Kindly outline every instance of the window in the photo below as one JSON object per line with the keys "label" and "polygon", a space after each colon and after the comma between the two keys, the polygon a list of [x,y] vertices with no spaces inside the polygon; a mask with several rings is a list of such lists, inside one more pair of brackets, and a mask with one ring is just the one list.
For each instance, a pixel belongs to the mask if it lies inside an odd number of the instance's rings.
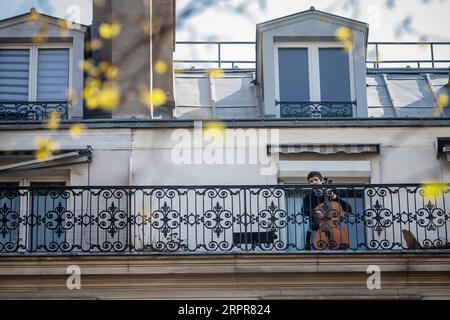
{"label": "window", "polygon": [[42,189],[34,189],[31,193],[30,201],[29,205],[32,218],[36,219],[36,223],[30,227],[28,237],[30,250],[35,251],[55,251],[66,239],[66,231],[64,228],[66,219],[66,199],[56,190],[48,189],[49,186],[65,186],[65,182],[31,182],[30,187],[42,187]]}
{"label": "window", "polygon": [[[68,239],[68,234],[66,229],[68,222],[67,199],[58,188],[66,185],[65,179],[53,178],[44,182],[37,179],[20,179],[17,181],[0,181],[0,185],[6,192],[0,194],[0,252],[9,252],[26,250],[31,251],[60,251],[63,245]],[[17,193],[17,187],[36,187],[28,191],[24,189]],[[26,225],[20,223],[21,218],[27,221]],[[49,186],[54,186],[56,189],[49,189]],[[7,223],[1,223],[2,218]]]}
{"label": "window", "polygon": [[279,48],[278,54],[279,60],[279,77],[280,99],[282,101],[310,101],[310,95],[308,57],[308,48]]}
{"label": "window", "polygon": [[350,84],[349,59],[348,54],[342,48],[319,48],[320,87],[320,95],[321,97],[320,101],[351,101]]}
{"label": "window", "polygon": [[346,52],[338,43],[319,43],[309,44],[277,43],[275,46],[275,70],[276,100],[284,102],[350,102],[354,100],[354,87],[353,83],[351,58],[352,52]]}
{"label": "window", "polygon": [[0,48],[0,101],[22,102],[29,101],[66,101],[68,91],[70,87],[70,59],[71,51],[69,47],[43,46],[35,46],[3,47]]}

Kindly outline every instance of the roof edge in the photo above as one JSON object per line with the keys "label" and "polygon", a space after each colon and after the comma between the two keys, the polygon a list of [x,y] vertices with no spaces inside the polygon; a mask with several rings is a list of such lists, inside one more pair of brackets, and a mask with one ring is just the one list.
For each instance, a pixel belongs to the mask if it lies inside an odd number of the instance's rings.
{"label": "roof edge", "polygon": [[358,24],[367,28],[370,27],[368,23],[353,19],[341,16],[326,12],[318,10],[317,10],[313,7],[310,8],[310,9],[285,16],[277,18],[260,23],[259,22],[256,26],[257,31],[262,28],[268,25],[275,24],[284,20],[289,20],[299,16],[310,14],[316,14],[324,16],[330,18],[338,20],[343,20],[349,22],[353,24]]}
{"label": "roof edge", "polygon": [[22,23],[21,19],[22,20],[26,20],[22,22],[29,22],[33,20],[24,18],[30,17],[33,14],[37,14],[35,19],[39,21],[47,22],[51,24],[58,25],[59,27],[59,21],[65,21],[74,23],[79,24],[82,30],[74,29],[69,29],[74,31],[79,32],[85,33],[89,26],[69,20],[62,18],[60,18],[42,13],[37,11],[33,8],[28,12],[7,18],[0,21],[0,29],[16,24],[15,22]]}

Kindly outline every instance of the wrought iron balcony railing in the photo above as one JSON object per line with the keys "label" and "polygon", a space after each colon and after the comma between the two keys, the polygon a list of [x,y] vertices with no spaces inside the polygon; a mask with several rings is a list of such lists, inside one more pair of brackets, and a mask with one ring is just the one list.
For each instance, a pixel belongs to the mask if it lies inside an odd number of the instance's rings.
{"label": "wrought iron balcony railing", "polygon": [[353,109],[356,105],[356,101],[350,102],[290,102],[276,101],[275,104],[280,106],[280,116],[283,118],[320,118],[353,117]]}
{"label": "wrought iron balcony railing", "polygon": [[[111,253],[115,254],[170,253],[262,253],[267,252],[298,253],[307,250],[318,252],[400,252],[411,250],[417,252],[450,250],[450,183],[429,187],[413,185],[335,185],[313,188],[309,186],[222,186],[188,187],[30,187],[0,187],[0,255],[35,254],[92,254]],[[329,187],[333,194],[324,193]],[[337,200],[329,201],[336,194]]]}
{"label": "wrought iron balcony railing", "polygon": [[59,115],[60,119],[64,120],[68,120],[68,102],[55,101],[23,102],[9,102],[5,101],[0,103],[0,121],[20,121],[37,120],[35,121],[47,120],[52,113],[55,112]]}

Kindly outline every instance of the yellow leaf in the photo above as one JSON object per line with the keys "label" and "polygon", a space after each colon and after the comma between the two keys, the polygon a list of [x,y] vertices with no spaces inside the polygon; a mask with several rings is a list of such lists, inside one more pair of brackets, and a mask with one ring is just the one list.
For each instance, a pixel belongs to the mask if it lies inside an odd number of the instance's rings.
{"label": "yellow leaf", "polygon": [[35,34],[32,38],[32,42],[35,43],[45,43],[46,41],[45,33],[39,32]]}
{"label": "yellow leaf", "polygon": [[50,138],[43,138],[39,137],[35,139],[35,145],[37,149],[35,153],[36,157],[39,161],[43,161],[48,160],[59,147],[57,143]]}
{"label": "yellow leaf", "polygon": [[94,65],[92,60],[84,60],[80,62],[80,68],[86,72],[89,76],[94,77],[98,77],[100,74],[100,70]]}
{"label": "yellow leaf", "polygon": [[61,20],[63,19],[59,20],[58,21],[59,33],[61,37],[67,37],[69,36],[69,32],[67,24],[68,22],[65,20]]}
{"label": "yellow leaf", "polygon": [[49,116],[47,121],[46,124],[47,129],[52,130],[57,130],[59,126],[60,119],[60,115],[55,111],[53,111]]}
{"label": "yellow leaf", "polygon": [[119,74],[119,70],[118,68],[113,66],[109,66],[105,72],[104,71],[105,77],[109,80],[113,80],[117,79],[117,78]]}
{"label": "yellow leaf", "polygon": [[99,107],[107,111],[111,111],[116,109],[119,105],[120,101],[120,95],[119,91],[116,87],[110,86],[106,86],[99,92],[98,97],[98,101]]}
{"label": "yellow leaf", "polygon": [[439,95],[437,102],[434,108],[433,109],[433,115],[441,115],[445,112],[444,111],[443,109],[449,105],[449,95],[444,93],[444,94]]}
{"label": "yellow leaf", "polygon": [[211,122],[207,122],[206,126],[205,127],[205,136],[209,137],[211,140],[215,140],[221,138],[222,138],[225,133],[225,127],[223,123],[219,121],[215,121]]}
{"label": "yellow leaf", "polygon": [[99,89],[101,88],[101,81],[99,79],[93,78],[92,79],[91,77],[86,79],[86,87],[90,88],[94,88]]}
{"label": "yellow leaf", "polygon": [[159,74],[164,74],[166,73],[168,68],[166,63],[164,61],[160,60],[159,60],[155,63],[154,68],[155,72]]}
{"label": "yellow leaf", "polygon": [[151,106],[160,106],[165,104],[167,100],[167,97],[163,90],[159,89],[154,89],[152,90],[142,90],[140,93],[140,101],[144,104],[150,107]]}
{"label": "yellow leaf", "polygon": [[352,33],[350,29],[346,27],[341,27],[336,30],[336,34],[335,35],[337,40],[342,43],[344,51],[348,52],[349,51],[353,48],[353,38]]}
{"label": "yellow leaf", "polygon": [[75,124],[70,127],[70,134],[72,138],[76,139],[80,137],[86,130],[86,126],[83,124]]}
{"label": "yellow leaf", "polygon": [[87,41],[86,44],[86,48],[89,50],[98,50],[102,48],[103,44],[102,40],[100,39],[94,39],[90,41]]}
{"label": "yellow leaf", "polygon": [[35,22],[33,21],[37,21],[39,17],[39,13],[34,10],[33,9],[30,13],[30,15],[29,20]]}
{"label": "yellow leaf", "polygon": [[91,110],[97,109],[99,105],[99,101],[97,96],[93,97],[90,97],[86,99],[86,107]]}
{"label": "yellow leaf", "polygon": [[140,22],[141,29],[145,32],[143,33],[150,34],[152,25],[151,26],[151,22],[146,19],[145,19]]}
{"label": "yellow leaf", "polygon": [[449,104],[449,95],[447,94],[441,94],[440,96],[439,94],[438,101],[438,105],[441,107],[447,107]]}
{"label": "yellow leaf", "polygon": [[101,72],[105,72],[108,68],[109,67],[109,63],[104,61],[103,61],[99,63],[98,68]]}
{"label": "yellow leaf", "polygon": [[433,198],[437,197],[442,194],[444,190],[448,189],[448,188],[447,184],[439,182],[427,182],[421,186],[423,189],[423,193],[422,193],[424,197],[429,197]]}
{"label": "yellow leaf", "polygon": [[339,27],[336,31],[336,38],[340,41],[345,41],[351,38],[351,32],[349,28],[345,27]]}
{"label": "yellow leaf", "polygon": [[221,69],[212,69],[208,71],[208,72],[211,77],[217,79],[215,78],[220,78],[224,76],[224,71]]}
{"label": "yellow leaf", "polygon": [[59,28],[67,28],[67,21],[62,19],[60,19],[59,21],[58,19],[58,24]]}
{"label": "yellow leaf", "polygon": [[120,24],[116,23],[111,24],[103,23],[100,25],[99,32],[100,36],[105,39],[111,39],[119,35],[121,31],[121,27]]}

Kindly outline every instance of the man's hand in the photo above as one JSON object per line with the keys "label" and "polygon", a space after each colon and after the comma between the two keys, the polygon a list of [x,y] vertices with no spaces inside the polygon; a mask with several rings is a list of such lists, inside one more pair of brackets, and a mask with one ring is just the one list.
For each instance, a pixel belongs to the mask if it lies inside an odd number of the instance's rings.
{"label": "man's hand", "polygon": [[336,192],[335,194],[331,189],[327,189],[326,192],[327,196],[331,197],[333,200],[336,200],[337,198]]}
{"label": "man's hand", "polygon": [[324,219],[324,215],[323,211],[319,210],[317,210],[313,213],[315,214],[315,218],[318,220],[320,220]]}

